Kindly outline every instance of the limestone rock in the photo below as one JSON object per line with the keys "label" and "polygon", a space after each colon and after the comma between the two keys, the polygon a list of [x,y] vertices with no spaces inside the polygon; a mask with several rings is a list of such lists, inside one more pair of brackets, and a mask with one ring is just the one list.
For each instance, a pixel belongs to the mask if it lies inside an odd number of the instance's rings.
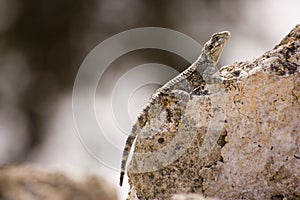
{"label": "limestone rock", "polygon": [[0,168],[0,200],[42,200],[46,199],[57,200],[117,200],[116,191],[105,181],[99,177],[93,176],[85,177],[85,180],[76,180],[66,176],[62,173],[49,172],[29,166],[23,166],[4,166]]}
{"label": "limestone rock", "polygon": [[[300,25],[297,25],[274,49],[251,61],[238,62],[231,65],[222,67],[217,76],[222,78],[224,86],[224,92],[222,100],[224,104],[224,111],[226,115],[225,124],[213,147],[208,154],[203,157],[199,158],[199,153],[206,140],[211,121],[214,119],[214,110],[211,95],[194,96],[189,102],[184,116],[193,123],[186,125],[189,129],[193,138],[180,157],[157,170],[140,173],[129,172],[129,179],[130,185],[136,196],[129,199],[171,199],[174,194],[183,193],[192,193],[220,199],[300,199],[300,67]],[[135,152],[150,152],[166,146],[177,134],[173,132],[164,132],[164,134],[152,135],[151,139],[137,138]],[[149,132],[156,127],[153,121],[153,126],[149,126]],[[130,162],[129,167],[134,167],[134,160]]]}
{"label": "limestone rock", "polygon": [[219,199],[213,198],[206,198],[203,196],[199,194],[176,194],[178,195],[174,195],[172,199],[173,200],[217,200]]}

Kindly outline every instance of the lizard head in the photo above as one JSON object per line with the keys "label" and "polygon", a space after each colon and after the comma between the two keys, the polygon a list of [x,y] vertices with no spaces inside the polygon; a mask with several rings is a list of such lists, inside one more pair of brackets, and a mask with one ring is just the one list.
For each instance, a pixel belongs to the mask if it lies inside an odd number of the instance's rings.
{"label": "lizard head", "polygon": [[219,63],[218,62],[223,49],[230,37],[230,33],[227,31],[222,31],[224,32],[215,33],[207,43],[205,43],[204,48],[203,46],[202,52],[208,56],[208,59],[212,61],[215,64]]}

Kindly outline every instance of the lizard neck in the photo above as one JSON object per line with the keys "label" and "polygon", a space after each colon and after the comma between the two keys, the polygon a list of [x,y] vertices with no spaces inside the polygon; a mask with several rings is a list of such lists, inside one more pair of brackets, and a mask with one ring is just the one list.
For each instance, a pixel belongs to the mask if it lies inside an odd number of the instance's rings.
{"label": "lizard neck", "polygon": [[213,35],[209,41],[204,44],[201,54],[198,58],[190,67],[185,70],[180,74],[168,82],[162,87],[160,91],[166,92],[166,91],[175,89],[179,89],[190,93],[196,89],[199,85],[203,85],[203,75],[205,79],[210,77],[219,69],[216,65],[225,46],[230,37],[230,33],[226,31],[218,33],[213,34]]}

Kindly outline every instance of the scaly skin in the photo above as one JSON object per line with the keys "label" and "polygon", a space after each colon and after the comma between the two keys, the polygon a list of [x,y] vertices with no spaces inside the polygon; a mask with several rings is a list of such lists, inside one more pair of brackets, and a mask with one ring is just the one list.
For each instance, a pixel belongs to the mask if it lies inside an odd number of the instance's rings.
{"label": "scaly skin", "polygon": [[230,33],[225,31],[226,32],[215,33],[207,43],[205,44],[199,57],[192,65],[180,74],[168,82],[163,86],[157,90],[139,116],[136,122],[133,126],[131,133],[127,138],[123,152],[121,165],[120,186],[122,186],[125,172],[126,165],[130,151],[134,141],[147,122],[152,118],[157,116],[157,113],[164,108],[170,98],[168,98],[171,94],[171,90],[180,90],[188,93],[189,94],[197,94],[197,91],[203,89],[205,85],[205,82],[202,76],[203,72],[209,68],[213,68],[212,71],[216,72],[217,70],[216,65],[225,46],[230,37]]}

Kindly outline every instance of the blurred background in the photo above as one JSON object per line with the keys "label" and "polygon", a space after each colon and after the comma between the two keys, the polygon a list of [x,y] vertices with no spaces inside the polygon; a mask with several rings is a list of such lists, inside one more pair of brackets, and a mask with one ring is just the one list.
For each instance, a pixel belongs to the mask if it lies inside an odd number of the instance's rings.
{"label": "blurred background", "polygon": [[[72,113],[72,89],[77,72],[84,59],[93,48],[106,39],[123,31],[139,27],[162,27],[172,29],[186,34],[202,44],[215,32],[226,30],[231,31],[231,39],[226,48],[221,59],[221,65],[229,64],[241,60],[250,60],[257,57],[277,44],[300,20],[300,0],[277,1],[267,0],[258,1],[222,0],[184,0],[161,1],[131,0],[124,1],[94,0],[0,0],[0,164],[18,163],[22,162],[35,164],[43,167],[71,171],[75,173],[95,173],[103,176],[116,186],[120,195],[120,199],[124,199],[129,186],[126,181],[124,188],[118,188],[118,171],[105,166],[89,155],[81,144],[77,135]],[[121,75],[135,66],[145,63],[162,63],[180,71],[189,65],[186,61],[170,53],[157,50],[141,50],[123,56],[111,65],[104,78],[98,83],[101,89],[100,97],[110,99],[113,86]],[[110,157],[118,163],[121,159],[121,151],[126,137],[111,130],[111,137],[116,138],[120,151],[119,157]],[[97,142],[99,151],[109,156],[110,152],[109,145],[102,143],[100,138]],[[141,95],[142,103],[146,100],[157,87],[148,88],[147,95]],[[97,115],[105,116],[109,113],[100,110]],[[139,110],[144,104],[140,103],[134,110]]]}

